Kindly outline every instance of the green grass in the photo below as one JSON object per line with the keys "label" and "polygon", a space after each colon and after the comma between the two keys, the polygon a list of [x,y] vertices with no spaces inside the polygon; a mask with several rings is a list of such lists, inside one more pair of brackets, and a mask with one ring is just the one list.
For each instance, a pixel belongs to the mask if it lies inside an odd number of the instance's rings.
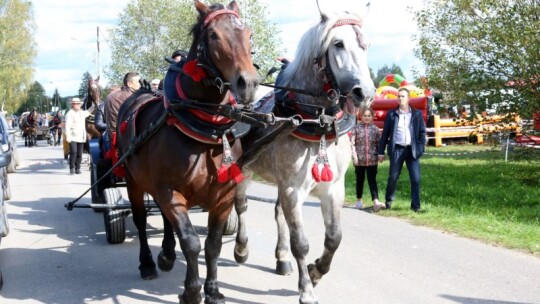
{"label": "green grass", "polygon": [[[384,216],[393,216],[406,219],[415,224],[432,227],[489,243],[540,255],[540,158],[537,153],[531,162],[512,159],[516,152],[511,152],[509,162],[504,162],[504,153],[486,146],[461,145],[440,148],[428,147],[426,152],[445,155],[424,155],[421,160],[421,200],[423,212],[417,214],[410,211],[410,185],[406,165],[403,169],[396,189],[396,198],[391,210],[382,211],[377,214]],[[346,177],[346,203],[352,205],[356,202],[354,169],[351,164]],[[383,202],[388,174],[388,160],[379,165],[377,180],[379,188],[379,197]],[[363,198],[365,202],[370,202],[369,188],[365,182]],[[464,155],[449,155],[449,153],[468,153]]]}

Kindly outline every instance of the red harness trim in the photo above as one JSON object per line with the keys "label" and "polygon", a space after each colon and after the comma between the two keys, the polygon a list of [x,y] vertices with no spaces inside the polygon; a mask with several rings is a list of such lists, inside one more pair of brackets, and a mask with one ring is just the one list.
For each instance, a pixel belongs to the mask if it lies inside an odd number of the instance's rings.
{"label": "red harness trim", "polygon": [[168,126],[173,126],[175,127],[187,136],[193,139],[203,143],[215,145],[221,145],[222,143],[222,138],[220,137],[216,138],[218,139],[214,139],[207,137],[203,136],[194,132],[175,117],[171,115],[167,118],[167,122],[166,122]]}
{"label": "red harness trim", "polygon": [[334,28],[346,25],[356,25],[360,27],[362,27],[362,23],[357,20],[353,19],[346,18],[344,19],[340,19],[331,27]]}
{"label": "red harness trim", "polygon": [[207,26],[212,20],[218,16],[225,14],[230,14],[235,16],[239,18],[239,14],[232,10],[224,9],[220,9],[222,10],[218,10],[211,13],[206,17],[203,24],[203,28]]}
{"label": "red harness trim", "polygon": [[[213,124],[222,125],[227,124],[232,121],[227,117],[208,113],[204,111],[195,109],[188,109],[188,111],[201,120]],[[178,75],[176,79],[176,91],[180,99],[188,99],[183,89],[182,90],[182,85],[180,79],[180,75]],[[238,104],[232,95],[229,95],[229,103],[234,106]]]}

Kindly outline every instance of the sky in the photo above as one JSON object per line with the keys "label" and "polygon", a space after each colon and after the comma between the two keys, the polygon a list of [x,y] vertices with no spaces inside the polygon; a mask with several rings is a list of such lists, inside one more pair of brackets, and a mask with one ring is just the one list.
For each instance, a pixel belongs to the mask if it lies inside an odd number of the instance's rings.
{"label": "sky", "polygon": [[[88,71],[94,77],[101,75],[100,84],[104,86],[108,81],[103,72],[110,61],[110,51],[108,43],[108,31],[116,25],[118,16],[131,0],[34,0],[34,17],[37,25],[36,38],[38,55],[34,65],[35,74],[34,79],[42,84],[48,96],[52,96],[56,88],[63,97],[77,94],[84,73]],[[407,8],[419,8],[423,0],[372,0],[364,25],[365,32],[371,44],[368,55],[368,63],[375,73],[385,64],[389,66],[395,63],[403,69],[405,78],[410,79],[414,76],[412,70],[423,70],[422,63],[413,56],[414,43],[411,36],[417,33],[416,23]],[[276,24],[281,31],[279,35],[286,51],[283,55],[288,58],[294,58],[296,47],[302,35],[309,27],[318,22],[320,17],[315,0],[263,0],[268,4],[269,22]],[[344,10],[358,12],[364,15],[366,2],[361,0],[319,0],[322,10],[327,11]],[[97,27],[99,27],[100,53],[97,57]],[[202,1],[208,5],[211,1]]]}

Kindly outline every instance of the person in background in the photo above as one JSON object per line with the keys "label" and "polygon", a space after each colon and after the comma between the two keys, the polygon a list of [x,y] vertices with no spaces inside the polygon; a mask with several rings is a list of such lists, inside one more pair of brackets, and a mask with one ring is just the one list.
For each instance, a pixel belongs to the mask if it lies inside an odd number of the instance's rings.
{"label": "person in background", "polygon": [[105,120],[107,125],[107,132],[110,140],[114,139],[112,135],[116,132],[117,120],[118,112],[123,102],[137,90],[141,87],[139,73],[133,72],[129,72],[125,74],[123,81],[123,85],[121,89],[113,92],[108,95],[105,100],[104,111]]}
{"label": "person in background", "polygon": [[69,162],[70,174],[81,174],[80,168],[82,159],[83,147],[87,139],[87,134],[85,126],[85,119],[90,115],[89,111],[81,110],[82,101],[78,98],[73,98],[70,102],[71,108],[66,115],[65,121],[66,125],[66,140],[70,147]]}
{"label": "person in background", "polygon": [[172,55],[171,57],[174,62],[180,62],[182,59],[186,59],[187,57],[187,53],[185,51],[181,50],[176,50]]}
{"label": "person in background", "polygon": [[62,111],[58,110],[52,119],[52,126],[53,134],[56,134],[56,141],[53,137],[54,142],[54,146],[55,146],[59,145],[61,141],[60,140],[62,136],[62,130],[61,125],[63,117],[62,116]]}
{"label": "person in background", "polygon": [[366,206],[362,199],[364,182],[366,174],[373,204],[373,209],[375,212],[385,208],[385,204],[381,203],[378,198],[378,189],[376,179],[378,168],[378,146],[380,139],[380,133],[378,127],[373,124],[374,111],[370,108],[362,107],[359,113],[361,121],[351,130],[352,159],[355,167],[356,183],[356,195],[357,197],[356,208],[362,209]]}
{"label": "person in background", "polygon": [[421,111],[413,108],[409,104],[409,91],[403,87],[398,90],[398,97],[399,103],[398,108],[389,110],[385,120],[378,151],[379,155],[379,161],[384,161],[385,148],[388,146],[388,154],[390,163],[389,170],[389,174],[385,198],[386,208],[390,209],[394,200],[395,196],[396,185],[404,163],[405,162],[408,168],[411,185],[411,210],[415,212],[419,212],[421,207],[420,200],[420,158],[424,152],[426,141],[426,127]]}
{"label": "person in background", "polygon": [[[104,111],[106,102],[106,100],[105,100],[99,104],[97,110],[95,114],[95,119],[94,124],[97,130],[103,135],[107,128],[107,125],[105,121]],[[116,91],[120,90],[120,86],[114,85],[110,87],[110,91],[109,94],[110,94]]]}
{"label": "person in background", "polygon": [[154,93],[157,92],[158,88],[159,88],[160,80],[158,79],[153,79],[151,82],[151,86],[152,90]]}

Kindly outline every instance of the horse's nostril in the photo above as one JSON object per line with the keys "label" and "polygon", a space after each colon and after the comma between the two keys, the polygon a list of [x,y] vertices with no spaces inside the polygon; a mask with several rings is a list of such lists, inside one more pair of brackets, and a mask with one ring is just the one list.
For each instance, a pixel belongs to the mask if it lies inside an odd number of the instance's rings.
{"label": "horse's nostril", "polygon": [[357,87],[352,90],[352,92],[353,98],[357,100],[363,100],[365,96],[364,95],[361,88]]}
{"label": "horse's nostril", "polygon": [[237,81],[237,88],[241,89],[245,89],[247,84],[246,83],[245,79],[243,78],[245,77],[240,76]]}

